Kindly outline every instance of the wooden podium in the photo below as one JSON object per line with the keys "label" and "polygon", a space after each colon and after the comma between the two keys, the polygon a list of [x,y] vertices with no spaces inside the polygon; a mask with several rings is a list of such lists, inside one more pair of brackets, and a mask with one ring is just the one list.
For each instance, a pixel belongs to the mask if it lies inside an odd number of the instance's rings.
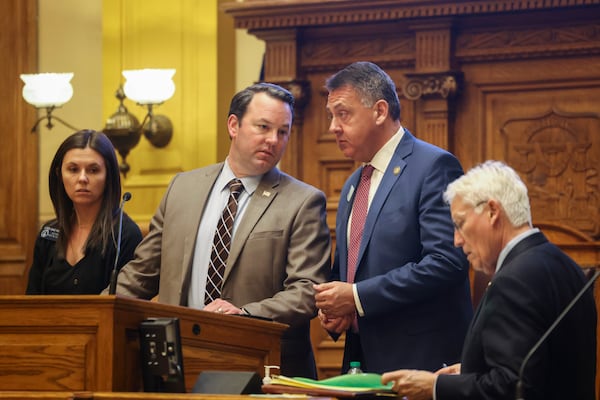
{"label": "wooden podium", "polygon": [[179,318],[186,387],[189,393],[201,370],[234,370],[255,371],[264,375],[264,365],[280,365],[280,338],[287,325],[239,316],[222,315],[188,308],[116,296],[87,295],[83,296],[0,296],[0,391],[103,391],[136,392],[143,389],[140,363],[139,324],[147,318]]}

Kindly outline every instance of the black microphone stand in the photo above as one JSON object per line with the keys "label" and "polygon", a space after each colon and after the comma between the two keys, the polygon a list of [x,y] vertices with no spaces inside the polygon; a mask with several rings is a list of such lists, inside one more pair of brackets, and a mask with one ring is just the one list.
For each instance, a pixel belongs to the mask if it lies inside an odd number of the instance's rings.
{"label": "black microphone stand", "polygon": [[570,302],[547,330],[526,355],[521,365],[519,372],[519,378],[516,385],[516,400],[526,400],[523,396],[523,375],[526,364],[535,352],[553,331],[555,328],[578,301],[581,297],[593,284],[600,274],[600,269],[597,269],[593,276],[588,281],[574,298]]}
{"label": "black microphone stand", "polygon": [[109,291],[109,295],[114,295],[116,292],[116,287],[118,271],[117,267],[120,254],[122,234],[122,223],[123,219],[124,207],[125,202],[131,199],[131,193],[125,192],[123,195],[122,201],[120,207],[120,215],[119,220],[118,233],[116,253],[114,264],[110,279]]}

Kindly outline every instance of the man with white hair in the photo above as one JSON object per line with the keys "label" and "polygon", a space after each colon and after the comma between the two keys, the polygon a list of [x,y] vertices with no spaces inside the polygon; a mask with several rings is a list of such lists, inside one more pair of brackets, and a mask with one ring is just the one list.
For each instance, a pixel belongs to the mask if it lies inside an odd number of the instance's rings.
{"label": "man with white hair", "polygon": [[[525,357],[586,283],[584,275],[577,264],[544,236],[538,229],[532,227],[530,207],[526,186],[513,169],[501,162],[488,161],[471,169],[468,173],[449,184],[443,196],[450,205],[452,218],[455,226],[454,245],[462,248],[473,268],[491,276],[491,281],[479,305],[466,337],[460,364],[451,365],[436,372],[401,370],[385,373],[382,378],[383,383],[393,382],[393,389],[411,400],[432,399],[514,399],[520,370]],[[529,359],[523,370],[522,383],[522,398],[529,400],[538,399],[594,399],[596,354],[596,312],[592,291],[588,290]]]}

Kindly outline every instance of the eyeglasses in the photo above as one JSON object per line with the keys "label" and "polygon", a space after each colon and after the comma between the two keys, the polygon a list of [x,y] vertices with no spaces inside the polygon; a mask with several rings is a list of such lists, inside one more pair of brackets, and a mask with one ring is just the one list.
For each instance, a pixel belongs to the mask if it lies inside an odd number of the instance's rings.
{"label": "eyeglasses", "polygon": [[453,220],[453,224],[456,231],[462,232],[462,228],[467,219],[467,217],[471,212],[476,210],[481,206],[486,204],[488,200],[483,200],[479,202],[475,205],[475,206],[466,212],[461,220],[457,221]]}

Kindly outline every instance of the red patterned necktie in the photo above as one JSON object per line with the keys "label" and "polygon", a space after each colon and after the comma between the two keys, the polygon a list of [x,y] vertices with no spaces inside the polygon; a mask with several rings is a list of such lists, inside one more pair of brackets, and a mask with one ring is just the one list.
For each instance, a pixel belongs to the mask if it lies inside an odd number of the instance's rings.
{"label": "red patterned necktie", "polygon": [[223,277],[231,243],[233,223],[237,212],[238,202],[238,198],[243,189],[242,182],[238,179],[232,179],[228,184],[230,191],[227,205],[224,209],[221,217],[218,222],[214,237],[206,284],[205,305],[220,297],[221,288]]}
{"label": "red patterned necktie", "polygon": [[368,198],[370,187],[371,176],[375,167],[371,165],[365,165],[362,170],[360,181],[358,185],[352,209],[352,217],[350,231],[350,238],[348,246],[347,275],[347,282],[354,283],[359,251],[368,210]]}
{"label": "red patterned necktie", "polygon": [[[352,217],[350,231],[350,238],[348,246],[347,273],[347,283],[353,283],[355,277],[359,251],[362,239],[364,227],[368,211],[368,197],[369,195],[371,176],[375,167],[369,164],[364,166],[361,173],[361,177],[357,189],[352,209]],[[352,324],[352,329],[354,333],[359,332],[356,312]]]}

